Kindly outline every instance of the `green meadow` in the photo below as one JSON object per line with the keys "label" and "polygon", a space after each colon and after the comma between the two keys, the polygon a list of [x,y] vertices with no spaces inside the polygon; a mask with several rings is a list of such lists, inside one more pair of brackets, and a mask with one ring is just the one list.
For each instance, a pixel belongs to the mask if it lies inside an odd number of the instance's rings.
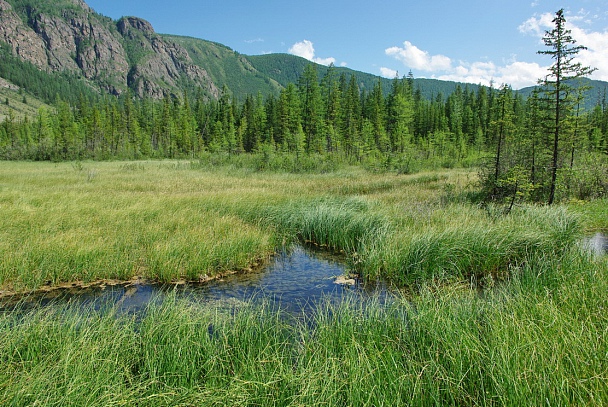
{"label": "green meadow", "polygon": [[581,243],[589,233],[608,229],[608,200],[550,206],[518,205],[506,216],[502,207],[474,204],[477,175],[473,170],[449,169],[406,175],[367,171],[360,167],[335,168],[325,173],[297,174],[257,170],[237,160],[216,166],[200,161],[86,162],[61,163],[0,162],[0,292],[25,292],[68,283],[141,278],[153,281],[203,280],[227,273],[247,271],[264,264],[283,245],[298,241],[314,243],[346,254],[350,266],[364,278],[384,280],[402,289],[404,294],[391,305],[363,304],[347,299],[338,304],[321,302],[310,315],[293,316],[262,302],[227,310],[203,304],[174,300],[150,306],[143,315],[118,314],[111,306],[101,310],[83,309],[70,305],[0,313],[0,406],[247,406],[608,405],[608,259],[591,254]]}

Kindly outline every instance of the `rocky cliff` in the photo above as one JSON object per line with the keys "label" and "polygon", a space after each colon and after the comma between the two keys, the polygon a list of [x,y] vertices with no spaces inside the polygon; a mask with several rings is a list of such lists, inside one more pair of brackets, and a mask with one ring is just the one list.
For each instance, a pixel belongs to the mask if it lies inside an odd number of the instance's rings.
{"label": "rocky cliff", "polygon": [[44,7],[40,5],[55,5],[59,2],[49,0],[25,2],[16,2],[9,0],[0,0],[0,41],[7,43],[16,55],[43,70],[55,72],[67,71],[86,80],[93,86],[104,92],[120,94],[131,88],[138,96],[160,98],[169,94],[179,94],[185,85],[200,87],[211,97],[218,97],[219,91],[204,68],[195,65],[185,49],[178,44],[165,40],[156,33],[149,22],[133,17],[122,18],[117,22],[97,14],[81,0],[62,0],[63,7]]}
{"label": "rocky cliff", "polygon": [[166,89],[178,89],[185,80],[203,88],[206,92],[214,97],[219,96],[219,91],[205,70],[199,66],[195,65],[186,50],[176,43],[168,41],[157,35],[149,22],[135,17],[124,17],[117,22],[117,28],[125,42],[127,49],[132,50],[129,54],[132,64],[127,79],[129,86],[139,95],[147,95],[155,97],[161,97],[166,93]]}

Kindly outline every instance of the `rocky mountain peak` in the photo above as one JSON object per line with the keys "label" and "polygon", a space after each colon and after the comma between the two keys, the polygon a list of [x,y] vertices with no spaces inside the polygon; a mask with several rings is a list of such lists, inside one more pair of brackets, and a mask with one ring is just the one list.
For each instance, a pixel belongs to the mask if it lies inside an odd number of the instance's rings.
{"label": "rocky mountain peak", "polygon": [[143,19],[136,17],[122,17],[117,24],[117,29],[123,36],[127,37],[132,37],[131,30],[136,30],[142,32],[144,35],[149,36],[155,33],[152,25],[147,21]]}
{"label": "rocky mountain peak", "polygon": [[[76,76],[85,78],[90,84],[104,92],[120,94],[130,88],[141,97],[161,98],[170,94],[181,94],[180,84],[185,83],[201,87],[212,97],[217,97],[219,91],[204,68],[195,64],[185,49],[177,44],[163,39],[146,20],[136,17],[124,17],[115,22],[94,12],[83,0],[53,0],[41,7],[33,1],[18,10],[11,6],[11,0],[0,0],[0,41],[9,45],[15,55],[48,72],[70,72]],[[48,5],[58,4],[56,9]]]}

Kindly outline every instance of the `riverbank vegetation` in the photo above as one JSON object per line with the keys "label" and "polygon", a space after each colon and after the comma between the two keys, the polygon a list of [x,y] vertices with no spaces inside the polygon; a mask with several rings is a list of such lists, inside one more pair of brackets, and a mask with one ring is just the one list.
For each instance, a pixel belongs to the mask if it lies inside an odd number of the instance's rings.
{"label": "riverbank vegetation", "polygon": [[608,389],[605,384],[607,343],[605,313],[608,263],[584,251],[580,244],[586,230],[608,229],[604,216],[606,201],[547,207],[517,205],[507,217],[500,206],[470,204],[469,198],[477,174],[469,170],[447,170],[415,174],[371,173],[359,167],[318,174],[263,172],[233,165],[214,166],[202,161],[142,161],[138,162],[0,163],[1,194],[1,283],[4,289],[35,289],[41,284],[139,276],[166,281],[245,269],[291,240],[310,240],[347,253],[353,267],[369,279],[381,278],[409,288],[408,294],[388,306],[353,302],[321,303],[310,315],[295,316],[262,304],[242,305],[228,312],[210,305],[172,301],[151,305],[143,315],[118,314],[112,307],[101,310],[66,307],[4,312],[0,318],[0,402],[9,405],[229,405],[337,405],[522,404],[602,405],[608,401]]}
{"label": "riverbank vegetation", "polygon": [[[472,205],[467,199],[474,189],[476,174],[468,170],[454,170],[406,175],[387,173],[372,174],[360,168],[351,167],[328,174],[296,174],[259,172],[248,168],[212,167],[200,162],[158,161],[136,162],[0,163],[2,185],[0,227],[0,285],[7,290],[20,291],[75,281],[89,282],[101,279],[130,279],[136,277],[165,282],[183,279],[198,281],[223,273],[247,269],[261,262],[287,242],[298,240],[311,242],[345,252],[361,274],[369,278],[387,278],[401,285],[411,285],[431,279],[454,280],[499,278],[524,265],[530,257],[558,257],[581,238],[584,218],[562,207],[548,208],[522,205],[505,217],[500,206]],[[576,210],[583,213],[594,204],[574,203]],[[608,228],[604,225],[593,224],[594,229]]]}
{"label": "riverbank vegetation", "polygon": [[208,304],[169,300],[150,306],[143,315],[118,314],[111,308],[98,310],[68,306],[0,314],[0,400],[4,405],[93,406],[124,405],[156,406],[195,405],[323,406],[434,405],[605,405],[608,400],[606,381],[608,339],[606,335],[606,296],[608,268],[606,261],[597,261],[575,248],[558,259],[549,259],[524,265],[505,283],[481,294],[466,284],[439,286],[427,281],[412,301],[404,298],[387,306],[379,303],[363,304],[346,300],[339,304],[323,303],[310,315],[295,317],[263,304],[251,304],[226,311]]}

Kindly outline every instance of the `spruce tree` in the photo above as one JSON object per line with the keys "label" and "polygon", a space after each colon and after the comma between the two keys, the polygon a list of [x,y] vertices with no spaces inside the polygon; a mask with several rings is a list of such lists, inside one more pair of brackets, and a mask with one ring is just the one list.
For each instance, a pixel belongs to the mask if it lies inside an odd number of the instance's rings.
{"label": "spruce tree", "polygon": [[305,136],[306,152],[321,152],[323,149],[323,107],[317,71],[313,64],[309,64],[305,68],[298,82],[298,89],[300,97],[300,102],[302,118],[302,126]]}
{"label": "spruce tree", "polygon": [[569,96],[572,92],[572,80],[590,75],[595,69],[573,61],[580,51],[587,49],[583,45],[577,45],[570,32],[565,26],[566,20],[563,9],[560,9],[553,20],[554,28],[546,32],[543,38],[544,44],[550,49],[538,52],[539,54],[548,55],[555,61],[550,67],[548,75],[539,81],[543,89],[551,114],[551,124],[550,128],[553,136],[550,189],[547,203],[550,205],[554,203],[557,180],[557,175],[559,167],[559,155],[560,139],[563,135],[566,121],[571,112],[573,102]]}

